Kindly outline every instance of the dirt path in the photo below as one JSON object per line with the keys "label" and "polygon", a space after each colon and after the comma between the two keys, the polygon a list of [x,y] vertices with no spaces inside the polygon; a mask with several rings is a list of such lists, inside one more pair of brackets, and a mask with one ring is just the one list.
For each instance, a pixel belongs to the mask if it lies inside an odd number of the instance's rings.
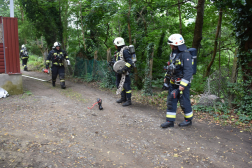
{"label": "dirt path", "polygon": [[[23,77],[23,84],[26,94],[8,97],[4,99],[0,99],[0,114],[1,118],[0,123],[0,167],[12,168],[71,168],[94,167],[117,168],[121,167],[128,168],[152,168],[156,167],[171,168],[194,168],[209,167],[228,168],[232,167],[241,168],[248,168],[252,167],[252,137],[251,133],[241,132],[237,129],[229,127],[222,127],[193,119],[193,125],[187,128],[179,128],[176,124],[183,121],[183,115],[178,113],[175,128],[162,129],[158,126],[165,120],[165,112],[161,111],[137,104],[127,107],[123,107],[119,104],[115,103],[117,96],[108,92],[92,88],[83,84],[74,83],[66,81],[67,90],[61,90],[58,82],[54,89],[50,83],[38,81],[33,79]],[[44,79],[51,79],[48,75],[36,72],[23,72],[23,74]],[[93,109],[89,109],[98,97],[102,98],[104,110],[100,111],[96,105]]]}

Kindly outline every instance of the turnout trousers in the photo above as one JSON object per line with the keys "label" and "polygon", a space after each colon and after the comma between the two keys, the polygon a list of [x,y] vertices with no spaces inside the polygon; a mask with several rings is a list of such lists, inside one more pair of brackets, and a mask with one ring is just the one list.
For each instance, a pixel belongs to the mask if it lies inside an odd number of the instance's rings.
{"label": "turnout trousers", "polygon": [[54,65],[51,67],[52,71],[52,82],[55,84],[58,73],[59,74],[60,82],[61,86],[65,86],[65,70],[64,66],[58,66]]}
{"label": "turnout trousers", "polygon": [[24,70],[27,70],[27,66],[28,58],[23,58],[22,61],[22,65],[24,68]]}
{"label": "turnout trousers", "polygon": [[[121,93],[121,97],[125,100],[131,100],[131,83],[130,76],[128,75],[126,75],[125,82],[123,86],[123,89]],[[118,74],[116,76],[116,85],[118,89],[120,82],[122,75]]]}
{"label": "turnout trousers", "polygon": [[192,120],[193,118],[193,114],[191,106],[190,97],[190,84],[182,91],[179,90],[179,85],[171,84],[168,90],[167,102],[167,106],[166,121],[175,121],[176,117],[177,103],[180,102],[180,105],[184,113],[184,116],[185,120]]}

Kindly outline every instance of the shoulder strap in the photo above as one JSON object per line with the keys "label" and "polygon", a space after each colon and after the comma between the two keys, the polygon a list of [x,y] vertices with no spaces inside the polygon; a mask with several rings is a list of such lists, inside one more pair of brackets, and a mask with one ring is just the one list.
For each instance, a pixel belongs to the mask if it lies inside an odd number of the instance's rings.
{"label": "shoulder strap", "polygon": [[123,52],[125,49],[129,49],[129,47],[127,46],[123,46],[125,47],[121,48],[120,53],[120,59],[124,61],[125,61],[123,56]]}

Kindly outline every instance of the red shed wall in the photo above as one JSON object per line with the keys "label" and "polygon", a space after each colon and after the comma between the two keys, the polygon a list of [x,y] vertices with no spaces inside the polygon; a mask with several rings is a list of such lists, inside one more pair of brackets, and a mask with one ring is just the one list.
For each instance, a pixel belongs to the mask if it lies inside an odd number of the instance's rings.
{"label": "red shed wall", "polygon": [[5,63],[6,73],[9,74],[19,74],[20,72],[19,50],[18,29],[18,25],[17,18],[15,18],[3,17],[3,23],[4,37],[4,41],[5,59]]}
{"label": "red shed wall", "polygon": [[0,73],[5,73],[5,69],[4,58],[4,54],[3,43],[0,43]]}
{"label": "red shed wall", "polygon": [[0,73],[5,73],[5,68],[4,55],[3,40],[3,36],[2,21],[2,16],[0,16]]}

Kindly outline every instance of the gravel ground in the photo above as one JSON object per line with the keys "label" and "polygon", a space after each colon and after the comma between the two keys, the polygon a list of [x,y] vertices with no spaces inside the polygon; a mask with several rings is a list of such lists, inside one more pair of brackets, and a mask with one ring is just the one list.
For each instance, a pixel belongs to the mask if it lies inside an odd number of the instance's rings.
{"label": "gravel ground", "polygon": [[[252,137],[251,133],[245,132],[227,126],[223,127],[205,121],[193,120],[193,125],[185,128],[181,128],[176,125],[183,120],[183,115],[178,113],[175,128],[161,129],[160,124],[165,121],[165,111],[161,111],[150,107],[135,103],[131,106],[127,107],[123,107],[114,101],[119,97],[109,91],[102,91],[84,84],[70,82],[66,81],[67,88],[62,90],[57,80],[56,87],[52,87],[50,83],[23,77],[23,84],[25,92],[23,95],[14,95],[0,100],[0,167],[13,168],[71,168],[75,167],[80,168],[86,167],[125,168],[199,168],[203,167],[216,168],[248,168],[252,167]],[[50,76],[44,73],[28,71],[30,72],[21,72],[25,75],[36,77],[42,79],[49,80]],[[87,109],[95,103],[97,98],[102,98],[104,110],[99,110],[97,105],[91,109]]]}

